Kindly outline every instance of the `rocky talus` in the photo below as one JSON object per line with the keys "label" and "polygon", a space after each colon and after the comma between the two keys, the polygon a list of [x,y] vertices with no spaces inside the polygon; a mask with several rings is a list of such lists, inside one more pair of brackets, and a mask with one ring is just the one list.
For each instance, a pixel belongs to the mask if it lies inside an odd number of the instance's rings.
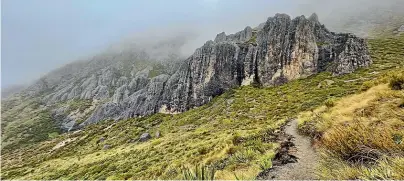
{"label": "rocky talus", "polygon": [[[349,73],[360,67],[366,67],[372,63],[365,40],[350,34],[329,32],[319,21],[316,13],[309,17],[300,16],[293,19],[284,14],[277,14],[256,28],[247,27],[243,30],[234,34],[227,35],[223,32],[217,35],[215,39],[208,41],[194,52],[190,57],[183,59],[171,57],[167,59],[176,59],[175,63],[164,65],[164,71],[155,76],[151,76],[157,68],[148,66],[140,70],[133,64],[125,64],[125,59],[147,59],[149,55],[130,52],[128,56],[122,57],[122,53],[113,57],[104,56],[99,60],[71,65],[70,69],[66,68],[58,71],[71,72],[67,74],[60,73],[56,82],[52,86],[50,78],[42,80],[29,89],[31,94],[46,93],[42,100],[47,106],[59,102],[74,99],[85,99],[92,100],[93,104],[92,111],[86,116],[77,117],[67,112],[63,108],[53,109],[55,117],[61,120],[63,129],[69,130],[107,119],[122,119],[153,114],[158,112],[165,113],[173,113],[182,112],[194,107],[206,104],[214,97],[234,87],[252,84],[267,86],[279,85],[291,80],[306,77],[324,71],[329,71],[336,75]],[[85,119],[80,124],[76,123],[78,119]],[[121,72],[126,69],[127,74]],[[83,75],[78,77],[74,74]]]}

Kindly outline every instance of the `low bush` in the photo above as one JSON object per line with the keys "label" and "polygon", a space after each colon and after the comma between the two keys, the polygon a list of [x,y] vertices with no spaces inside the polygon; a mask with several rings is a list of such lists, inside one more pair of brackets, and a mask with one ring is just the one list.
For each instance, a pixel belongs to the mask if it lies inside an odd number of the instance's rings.
{"label": "low bush", "polygon": [[391,77],[389,83],[389,87],[393,90],[403,90],[404,88],[404,73],[400,72],[402,73],[399,73],[391,75]]}
{"label": "low bush", "polygon": [[326,107],[327,106],[329,108],[334,107],[335,103],[335,99],[331,98],[327,99],[324,103]]}

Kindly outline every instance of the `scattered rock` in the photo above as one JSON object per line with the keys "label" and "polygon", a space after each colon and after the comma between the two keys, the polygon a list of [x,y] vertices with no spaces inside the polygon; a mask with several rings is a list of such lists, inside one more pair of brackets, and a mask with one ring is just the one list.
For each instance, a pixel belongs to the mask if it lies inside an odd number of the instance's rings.
{"label": "scattered rock", "polygon": [[158,130],[155,134],[155,137],[158,138],[160,137],[160,132]]}
{"label": "scattered rock", "polygon": [[150,134],[148,133],[144,133],[140,136],[139,140],[140,142],[144,142],[152,138]]}
{"label": "scattered rock", "polygon": [[404,25],[402,25],[398,30],[398,32],[404,32]]}
{"label": "scattered rock", "polygon": [[65,140],[61,142],[60,142],[56,145],[53,147],[51,151],[53,151],[58,149],[64,146],[70,142],[74,141],[76,138],[69,138]]}
{"label": "scattered rock", "polygon": [[226,100],[227,104],[230,105],[234,102],[234,99],[230,99]]}
{"label": "scattered rock", "polygon": [[328,87],[329,86],[335,83],[335,81],[327,79],[319,83],[317,87],[320,88]]}
{"label": "scattered rock", "polygon": [[102,136],[99,140],[99,142],[104,142],[105,140],[104,136],[103,138]]}
{"label": "scattered rock", "polygon": [[190,124],[186,125],[180,126],[180,129],[188,131],[194,130],[196,127],[196,126],[192,124]]}
{"label": "scattered rock", "polygon": [[111,145],[107,145],[107,144],[103,146],[103,149],[106,150],[111,148]]}
{"label": "scattered rock", "polygon": [[325,80],[324,80],[327,84],[329,86],[333,84],[334,82],[335,84],[335,81],[327,79]]}
{"label": "scattered rock", "polygon": [[380,73],[376,71],[374,71],[367,74],[373,75],[376,75]]}
{"label": "scattered rock", "polygon": [[360,79],[356,79],[346,80],[344,81],[345,83],[354,82],[362,80],[370,80],[367,78],[358,78]]}

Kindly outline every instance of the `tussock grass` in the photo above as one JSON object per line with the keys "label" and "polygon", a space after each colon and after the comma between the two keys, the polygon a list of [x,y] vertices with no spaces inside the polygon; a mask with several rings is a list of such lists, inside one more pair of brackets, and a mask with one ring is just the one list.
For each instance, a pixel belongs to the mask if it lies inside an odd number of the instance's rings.
{"label": "tussock grass", "polygon": [[[404,98],[404,92],[391,89],[387,83],[372,87],[365,92],[344,98],[336,102],[334,107],[323,106],[311,112],[305,112],[299,115],[299,119],[300,123],[299,128],[305,133],[313,135],[320,135],[318,144],[321,149],[326,160],[322,166],[322,175],[324,179],[404,179],[402,169],[404,154],[404,145],[402,141],[404,134],[404,110],[400,105]],[[341,176],[336,176],[335,168]]]}
{"label": "tussock grass", "polygon": [[183,180],[214,180],[215,172],[215,168],[211,168],[201,165],[203,166],[199,166],[197,165],[194,170],[193,170],[189,168],[183,168],[182,172],[183,174]]}

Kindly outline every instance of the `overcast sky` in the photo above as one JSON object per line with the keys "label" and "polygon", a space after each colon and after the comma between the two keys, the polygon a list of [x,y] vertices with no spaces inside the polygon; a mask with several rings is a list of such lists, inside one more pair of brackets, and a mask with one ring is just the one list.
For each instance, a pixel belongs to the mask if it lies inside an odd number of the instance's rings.
{"label": "overcast sky", "polygon": [[[197,29],[202,34],[198,39],[197,44],[214,38],[216,34],[225,31],[229,33],[244,29],[245,25],[256,26],[277,12],[287,13],[293,16],[304,14],[308,15],[315,10],[320,16],[320,20],[326,18],[325,16],[334,10],[349,9],[354,10],[351,1],[345,0],[346,4],[338,7],[330,1],[307,0],[174,0],[2,0],[1,9],[2,20],[1,33],[1,88],[16,84],[29,83],[50,71],[69,62],[93,55],[109,45],[129,35],[133,35],[152,29],[163,34],[167,29],[184,28]],[[313,6],[313,2],[322,5],[319,7]],[[193,44],[190,48],[195,48],[201,45]]]}

